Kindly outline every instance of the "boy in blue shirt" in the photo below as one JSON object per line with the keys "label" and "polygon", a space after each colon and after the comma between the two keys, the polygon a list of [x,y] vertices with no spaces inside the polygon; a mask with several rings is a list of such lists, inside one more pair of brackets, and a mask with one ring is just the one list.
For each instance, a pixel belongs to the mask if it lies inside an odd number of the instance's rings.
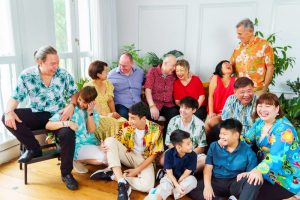
{"label": "boy in blue shirt", "polygon": [[257,166],[257,159],[255,154],[248,145],[239,140],[243,125],[237,120],[231,118],[222,122],[220,126],[220,138],[219,142],[213,142],[210,146],[207,155],[205,167],[203,172],[204,176],[203,180],[198,182],[197,187],[189,194],[192,199],[204,199],[208,200],[213,199],[216,197],[226,197],[233,195],[240,200],[255,200],[261,185],[258,178],[252,180],[248,180],[247,173]]}
{"label": "boy in blue shirt", "polygon": [[193,147],[191,139],[189,133],[178,129],[173,131],[170,137],[171,142],[174,147],[165,152],[164,163],[164,170],[166,171],[166,175],[160,180],[160,184],[155,188],[151,190],[145,200],[155,199],[164,200],[173,193],[174,199],[178,199],[182,197],[188,193],[196,187],[197,181],[193,174],[196,170],[197,160],[197,154],[193,151]]}

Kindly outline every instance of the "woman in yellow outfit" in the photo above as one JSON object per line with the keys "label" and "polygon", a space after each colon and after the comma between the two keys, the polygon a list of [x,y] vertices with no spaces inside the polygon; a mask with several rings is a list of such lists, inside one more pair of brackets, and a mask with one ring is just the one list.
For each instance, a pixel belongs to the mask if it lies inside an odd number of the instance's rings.
{"label": "woman in yellow outfit", "polygon": [[98,95],[95,101],[97,106],[95,106],[96,110],[100,113],[100,119],[98,128],[96,132],[95,131],[95,135],[99,140],[103,140],[107,137],[110,137],[115,135],[118,131],[120,126],[127,120],[121,117],[115,110],[114,97],[114,92],[113,94],[114,87],[108,79],[107,81],[108,67],[107,63],[97,60],[90,64],[88,71],[91,80],[83,86],[93,86],[96,88]]}

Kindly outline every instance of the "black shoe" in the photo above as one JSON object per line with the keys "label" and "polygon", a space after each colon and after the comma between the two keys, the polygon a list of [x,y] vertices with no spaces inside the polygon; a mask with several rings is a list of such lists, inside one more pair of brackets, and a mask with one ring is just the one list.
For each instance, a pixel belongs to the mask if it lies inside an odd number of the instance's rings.
{"label": "black shoe", "polygon": [[99,170],[98,170],[91,175],[90,178],[90,179],[95,180],[103,180],[112,181],[112,178],[111,178],[113,174],[113,171],[105,169],[106,170],[101,170],[103,169]]}
{"label": "black shoe", "polygon": [[129,200],[130,192],[131,194],[131,188],[128,182],[126,180],[126,183],[121,182],[119,183],[118,184],[118,200]]}
{"label": "black shoe", "polygon": [[19,163],[24,163],[28,162],[32,159],[36,157],[42,156],[42,152],[39,148],[39,150],[26,150],[25,153],[24,152],[18,160]]}
{"label": "black shoe", "polygon": [[65,182],[67,188],[71,190],[77,190],[78,188],[78,183],[74,178],[72,175],[73,174],[69,174],[67,175],[63,177],[62,176],[62,181]]}
{"label": "black shoe", "polygon": [[165,176],[166,172],[162,169],[159,169],[156,175],[156,181],[158,181]]}

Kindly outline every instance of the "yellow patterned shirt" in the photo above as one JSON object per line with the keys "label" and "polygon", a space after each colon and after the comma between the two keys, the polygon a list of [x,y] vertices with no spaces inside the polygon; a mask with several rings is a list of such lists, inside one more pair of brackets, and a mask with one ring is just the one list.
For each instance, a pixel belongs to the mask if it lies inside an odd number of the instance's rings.
{"label": "yellow patterned shirt", "polygon": [[111,111],[108,105],[108,100],[110,97],[114,97],[114,92],[113,94],[114,88],[114,87],[110,81],[108,80],[105,81],[105,86],[106,90],[105,93],[101,93],[101,92],[98,85],[92,80],[87,83],[84,84],[84,87],[89,86],[94,86],[96,90],[98,95],[97,96],[95,100],[96,104],[96,110],[102,115],[106,115],[109,113],[111,113]]}
{"label": "yellow patterned shirt", "polygon": [[238,77],[243,77],[245,76],[251,79],[254,83],[255,91],[262,90],[264,86],[265,77],[266,73],[267,66],[274,64],[274,54],[273,49],[269,42],[264,39],[259,38],[255,37],[251,43],[247,44],[241,43],[234,51],[230,59],[230,61],[236,72]]}
{"label": "yellow patterned shirt", "polygon": [[[143,140],[143,144],[145,148],[144,151],[143,156],[145,159],[152,155],[159,154],[163,152],[163,139],[161,133],[160,126],[154,122],[147,120],[146,119],[145,134]],[[122,127],[119,131],[116,137],[128,150],[129,151],[133,151],[134,148],[135,130],[128,122],[125,122]]]}

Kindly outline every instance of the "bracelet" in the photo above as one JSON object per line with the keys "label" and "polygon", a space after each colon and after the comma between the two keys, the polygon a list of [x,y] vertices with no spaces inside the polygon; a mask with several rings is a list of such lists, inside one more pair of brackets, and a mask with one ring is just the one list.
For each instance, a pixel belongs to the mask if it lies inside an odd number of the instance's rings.
{"label": "bracelet", "polygon": [[63,127],[69,127],[69,121],[62,121]]}
{"label": "bracelet", "polygon": [[149,106],[151,108],[157,105],[153,104]]}
{"label": "bracelet", "polygon": [[10,110],[4,113],[6,115],[11,112],[14,112],[14,110]]}

